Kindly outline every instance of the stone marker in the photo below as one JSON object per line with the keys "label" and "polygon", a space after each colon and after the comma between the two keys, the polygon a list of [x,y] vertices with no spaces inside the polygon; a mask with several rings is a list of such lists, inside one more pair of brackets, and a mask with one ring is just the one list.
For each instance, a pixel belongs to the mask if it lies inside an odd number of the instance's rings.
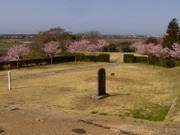
{"label": "stone marker", "polygon": [[106,93],[106,73],[104,68],[102,68],[98,70],[98,74],[97,83],[98,81],[97,88],[98,86],[97,90],[98,88],[98,94],[93,96],[92,97],[92,98],[97,99],[101,99],[106,97],[110,95]]}
{"label": "stone marker", "polygon": [[8,88],[10,91],[11,87],[11,71],[8,71]]}
{"label": "stone marker", "polygon": [[106,73],[104,68],[102,68],[98,70],[98,96],[105,95],[106,93]]}
{"label": "stone marker", "polygon": [[76,129],[72,129],[73,132],[79,134],[86,134],[86,131],[84,129],[78,128]]}

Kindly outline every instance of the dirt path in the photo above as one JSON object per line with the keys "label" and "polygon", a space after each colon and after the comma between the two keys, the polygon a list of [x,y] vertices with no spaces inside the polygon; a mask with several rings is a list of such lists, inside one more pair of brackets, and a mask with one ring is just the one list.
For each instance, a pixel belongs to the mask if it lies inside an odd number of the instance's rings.
{"label": "dirt path", "polygon": [[128,119],[121,119],[113,117],[106,116],[92,115],[79,114],[71,112],[62,112],[52,111],[40,109],[24,109],[16,108],[14,109],[0,110],[0,134],[3,135],[76,135],[80,134],[89,135],[180,135],[180,124],[178,123],[174,124],[170,123],[158,123],[142,121],[136,121]]}
{"label": "dirt path", "polygon": [[[117,65],[119,63],[111,63],[109,64],[110,63],[96,66],[88,67],[78,68],[68,69],[60,70],[52,71],[48,71],[41,73],[33,73],[26,75],[12,75],[12,79],[23,78],[28,78],[42,76],[47,76],[57,74],[63,74],[67,72],[73,72],[86,71],[91,70],[98,69],[102,67],[112,67]],[[1,78],[7,78],[7,75],[1,75]]]}

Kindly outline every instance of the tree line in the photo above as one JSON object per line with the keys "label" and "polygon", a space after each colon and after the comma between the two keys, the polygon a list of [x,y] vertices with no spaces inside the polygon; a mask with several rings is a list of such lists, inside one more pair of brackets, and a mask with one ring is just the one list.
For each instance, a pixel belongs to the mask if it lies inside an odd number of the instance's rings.
{"label": "tree line", "polygon": [[[40,31],[36,37],[35,37],[33,45],[29,46],[23,45],[15,45],[8,49],[6,55],[0,57],[0,61],[9,61],[16,60],[18,61],[23,57],[28,55],[29,58],[44,57],[50,57],[52,58],[51,63],[53,63],[53,57],[58,54],[62,52],[80,53],[81,52],[93,52],[91,53],[98,51],[107,51],[107,49],[113,47],[104,39],[99,39],[99,34],[101,34],[97,31],[90,31],[85,34],[87,36],[83,37],[82,35],[75,35],[65,30],[60,27],[55,27],[57,28],[52,28],[46,31]],[[174,57],[176,56],[179,60],[180,42],[180,30],[179,26],[178,21],[175,17],[169,22],[166,33],[163,38],[163,42],[162,45],[157,45],[158,43],[157,39],[153,37],[151,37],[147,39],[145,44],[135,44],[132,46],[136,46],[136,51],[142,54],[146,54],[147,52],[152,54],[155,56],[162,55],[160,56],[165,57],[164,55],[168,54],[169,57]],[[119,51],[122,51],[122,47],[116,49]]]}

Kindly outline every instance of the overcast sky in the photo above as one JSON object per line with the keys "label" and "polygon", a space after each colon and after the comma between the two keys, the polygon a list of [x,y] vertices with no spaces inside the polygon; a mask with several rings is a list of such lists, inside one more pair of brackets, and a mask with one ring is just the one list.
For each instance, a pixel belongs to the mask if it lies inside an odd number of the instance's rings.
{"label": "overcast sky", "polygon": [[176,18],[180,21],[180,0],[0,0],[0,34],[36,34],[42,30],[47,30],[53,27],[59,27],[63,28],[68,31],[75,33],[88,32],[86,31],[96,30],[103,34],[130,34],[134,35],[138,34],[145,35],[164,35],[166,31],[168,23],[174,18]]}

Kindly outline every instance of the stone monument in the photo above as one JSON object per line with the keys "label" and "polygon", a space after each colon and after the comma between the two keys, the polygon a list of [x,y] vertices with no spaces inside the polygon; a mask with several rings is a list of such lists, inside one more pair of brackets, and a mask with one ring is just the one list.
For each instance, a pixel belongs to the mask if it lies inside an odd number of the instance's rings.
{"label": "stone monument", "polygon": [[106,73],[104,68],[102,68],[98,70],[97,85],[97,91],[98,91],[97,95],[91,96],[95,99],[101,99],[109,96],[108,92],[107,94],[106,91]]}

